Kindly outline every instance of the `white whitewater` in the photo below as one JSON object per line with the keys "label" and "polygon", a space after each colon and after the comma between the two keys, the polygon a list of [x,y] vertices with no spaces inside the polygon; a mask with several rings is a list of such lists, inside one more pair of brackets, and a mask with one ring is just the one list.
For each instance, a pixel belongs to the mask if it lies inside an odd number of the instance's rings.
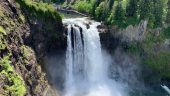
{"label": "white whitewater", "polygon": [[[66,63],[66,70],[65,91],[63,95],[64,96],[126,96],[126,93],[123,85],[113,80],[109,79],[108,74],[108,69],[109,62],[105,61],[104,61],[107,56],[103,56],[100,41],[99,33],[97,29],[97,27],[100,23],[99,22],[89,21],[88,19],[84,18],[76,18],[74,19],[66,19],[62,22],[68,25],[67,38],[67,42]],[[86,24],[90,24],[90,28],[88,29],[86,25]],[[82,31],[80,31],[80,26],[82,29]]]}
{"label": "white whitewater", "polygon": [[167,86],[163,85],[160,86],[170,95],[170,90]]}

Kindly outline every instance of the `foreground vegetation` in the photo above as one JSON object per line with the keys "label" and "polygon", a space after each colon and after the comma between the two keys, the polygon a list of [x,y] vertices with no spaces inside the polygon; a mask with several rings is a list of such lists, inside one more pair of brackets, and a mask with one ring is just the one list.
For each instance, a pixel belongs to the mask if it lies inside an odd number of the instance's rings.
{"label": "foreground vegetation", "polygon": [[[33,32],[31,31],[41,32],[41,34],[45,34],[42,32],[45,32],[49,34],[52,34],[50,33],[55,31],[54,35],[58,31],[54,30],[62,26],[62,19],[59,13],[58,13],[53,5],[48,3],[39,2],[36,0],[10,0],[10,2],[7,1],[9,0],[2,0],[4,1],[0,1],[0,21],[1,19],[0,26],[0,88],[0,96],[21,96],[30,95],[28,96],[42,95],[48,86],[47,84],[48,84],[45,78],[45,74],[41,71],[41,67],[37,64],[37,60],[36,59],[35,54],[32,48],[26,46],[26,38],[27,40],[31,36]],[[40,22],[44,24],[41,30],[37,31],[38,28],[37,28],[36,24],[40,24]],[[36,40],[38,38],[42,38],[38,36],[36,36]],[[29,42],[32,42],[31,39],[29,39]],[[61,26],[56,26],[59,25]]]}
{"label": "foreground vegetation", "polygon": [[0,79],[2,79],[5,81],[3,82],[7,84],[6,85],[1,87],[2,88],[5,90],[4,94],[0,94],[6,96],[10,94],[10,95],[15,96],[24,96],[26,92],[26,88],[23,80],[22,77],[15,72],[12,65],[11,66],[12,61],[11,63],[10,58],[9,56],[11,55],[7,55],[0,59],[0,65],[2,70],[0,70],[0,76],[4,77]]}

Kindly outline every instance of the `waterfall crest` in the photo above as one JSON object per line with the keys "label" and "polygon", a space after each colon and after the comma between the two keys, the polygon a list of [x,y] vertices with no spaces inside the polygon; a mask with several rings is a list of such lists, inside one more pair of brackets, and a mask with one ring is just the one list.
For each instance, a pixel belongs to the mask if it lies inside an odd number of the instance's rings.
{"label": "waterfall crest", "polygon": [[[78,18],[74,19],[65,19],[64,22],[68,25],[67,36],[67,42],[66,63],[66,69],[65,88],[65,92],[64,96],[126,96],[125,92],[124,87],[123,85],[115,81],[110,79],[108,76],[108,69],[109,62],[103,60],[105,60],[105,56],[103,56],[100,41],[99,33],[97,27],[97,26],[101,24],[98,22],[90,21],[85,18]],[[86,25],[89,24],[89,26]]]}

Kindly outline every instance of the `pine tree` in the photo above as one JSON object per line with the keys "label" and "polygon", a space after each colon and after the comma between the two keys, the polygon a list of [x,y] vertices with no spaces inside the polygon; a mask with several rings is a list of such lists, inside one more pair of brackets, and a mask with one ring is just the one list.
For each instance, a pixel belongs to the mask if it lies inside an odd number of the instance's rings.
{"label": "pine tree", "polygon": [[140,5],[140,19],[149,19],[151,17],[152,13],[152,8],[153,4],[152,0],[141,0]]}
{"label": "pine tree", "polygon": [[104,21],[106,16],[105,13],[105,2],[101,2],[99,6],[96,8],[95,15],[96,19],[100,21]]}
{"label": "pine tree", "polygon": [[131,17],[137,17],[138,5],[139,0],[129,0],[129,1],[126,8],[126,16]]}
{"label": "pine tree", "polygon": [[162,0],[153,0],[153,4],[154,6],[153,10],[154,22],[154,26],[157,27],[162,26],[163,19],[164,9],[164,2],[166,1]]}
{"label": "pine tree", "polygon": [[95,11],[97,7],[98,7],[101,2],[101,0],[93,0],[92,3],[92,9],[91,13],[94,17],[95,15]]}
{"label": "pine tree", "polygon": [[125,18],[125,12],[123,8],[122,3],[123,2],[119,1],[117,6],[115,12],[114,20],[123,21]]}
{"label": "pine tree", "polygon": [[164,21],[168,24],[170,24],[170,0],[168,0],[167,6],[168,6],[167,10],[166,21]]}
{"label": "pine tree", "polygon": [[108,2],[108,6],[109,10],[111,10],[114,4],[114,0],[109,0]]}

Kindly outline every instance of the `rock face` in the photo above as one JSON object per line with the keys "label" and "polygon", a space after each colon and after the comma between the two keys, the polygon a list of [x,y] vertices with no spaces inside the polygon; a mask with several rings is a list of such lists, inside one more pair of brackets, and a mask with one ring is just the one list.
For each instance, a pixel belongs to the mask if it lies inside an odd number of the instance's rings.
{"label": "rock face", "polygon": [[[66,45],[64,44],[66,44],[63,38],[62,31],[62,22],[59,22],[55,21],[49,17],[48,19],[42,20],[35,18],[30,18],[26,10],[24,8],[21,12],[21,10],[20,6],[13,0],[7,1],[9,0],[1,0],[0,3],[0,56],[0,61],[6,56],[8,56],[11,63],[10,65],[14,68],[14,72],[20,76],[21,76],[25,86],[26,90],[26,96],[43,96],[46,94],[46,90],[50,87],[49,86],[45,73],[42,70],[41,66],[39,66],[44,64],[42,59],[47,52],[50,52],[54,50],[61,49],[65,49]],[[0,80],[0,95],[6,94],[6,96],[8,96],[13,92],[8,92],[5,86],[12,86],[8,81],[9,78],[5,78]],[[2,64],[0,64],[0,78],[3,77],[1,73],[4,69]],[[47,29],[49,28],[49,25],[51,29]],[[3,80],[7,80],[7,82],[5,81]]]}
{"label": "rock face", "polygon": [[143,40],[144,39],[145,39],[147,33],[146,28],[147,30],[147,23],[149,22],[145,21],[141,21],[138,25],[133,26],[131,25],[124,29],[116,28],[112,26],[106,26],[102,24],[103,25],[98,26],[98,29],[100,33],[101,41],[103,48],[105,48],[111,51],[113,51],[117,46],[121,46],[126,47],[127,44],[125,44],[133,41],[138,42],[139,42]]}
{"label": "rock face", "polygon": [[125,29],[120,29],[117,35],[121,37],[122,41],[130,42],[131,41],[139,41],[143,40],[146,36],[146,31],[148,22],[146,21],[142,21],[137,25],[133,26],[131,25],[129,26]]}

